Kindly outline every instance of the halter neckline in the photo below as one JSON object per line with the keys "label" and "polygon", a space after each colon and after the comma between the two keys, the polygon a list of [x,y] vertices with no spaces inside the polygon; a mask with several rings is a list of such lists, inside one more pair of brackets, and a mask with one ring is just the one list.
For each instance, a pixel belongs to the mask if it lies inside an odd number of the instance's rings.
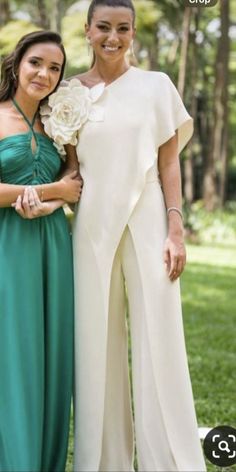
{"label": "halter neckline", "polygon": [[26,122],[32,131],[34,131],[33,128],[37,114],[38,110],[35,113],[33,117],[32,122],[28,119],[23,111],[15,99],[16,98],[12,98],[12,101],[15,107],[23,117]]}

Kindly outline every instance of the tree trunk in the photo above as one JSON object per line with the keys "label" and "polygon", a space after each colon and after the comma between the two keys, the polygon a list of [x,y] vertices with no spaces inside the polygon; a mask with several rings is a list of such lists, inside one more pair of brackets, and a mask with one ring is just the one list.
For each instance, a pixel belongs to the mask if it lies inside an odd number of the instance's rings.
{"label": "tree trunk", "polygon": [[49,14],[47,11],[46,5],[45,4],[45,0],[38,0],[37,3],[38,4],[39,20],[38,22],[39,26],[43,28],[44,29],[49,29],[50,24],[49,23]]}
{"label": "tree trunk", "polygon": [[178,36],[176,36],[173,40],[170,46],[167,58],[168,64],[172,64],[176,63],[177,59],[177,54],[179,46],[180,41]]}
{"label": "tree trunk", "polygon": [[[190,24],[191,20],[192,8],[186,7],[184,11],[183,24],[183,35],[181,44],[180,59],[179,66],[178,87],[178,91],[183,99],[184,94],[187,62],[189,41],[190,29]],[[186,159],[184,162],[183,171],[184,169],[184,196],[187,204],[190,205],[193,200],[193,176],[192,153],[192,147],[190,142],[186,155]],[[192,108],[191,112],[195,114],[195,108],[193,111],[193,106],[195,107],[193,99],[192,104]],[[193,62],[195,59],[193,56]]]}
{"label": "tree trunk", "polygon": [[0,26],[4,26],[10,19],[10,10],[9,1],[7,0],[0,0]]}
{"label": "tree trunk", "polygon": [[[206,209],[210,211],[220,205],[224,198],[227,166],[227,156],[228,140],[227,136],[228,118],[227,93],[228,77],[229,45],[229,38],[228,34],[229,26],[229,0],[220,0],[221,31],[221,35],[219,39],[216,58],[215,75],[214,101],[213,108],[213,124],[210,139],[210,146],[204,179],[204,183],[203,196]],[[217,169],[221,166],[220,187],[220,193],[217,184]]]}
{"label": "tree trunk", "polygon": [[188,52],[189,37],[190,27],[192,8],[188,7],[185,7],[184,13],[183,24],[183,36],[181,44],[180,58],[179,67],[178,86],[178,90],[182,98],[183,98],[184,94],[185,84],[186,69]]}
{"label": "tree trunk", "polygon": [[229,15],[230,17],[229,8],[229,0],[223,0],[221,3],[221,14],[222,32],[221,51],[220,60],[222,64],[220,71],[221,77],[221,84],[222,88],[221,93],[221,100],[223,108],[223,127],[222,131],[221,144],[221,166],[219,196],[220,194],[220,204],[223,208],[225,202],[226,188],[227,179],[228,163],[228,95],[228,89],[229,67],[229,53],[230,49],[229,30]]}
{"label": "tree trunk", "polygon": [[60,33],[61,32],[61,28],[62,10],[62,0],[51,0],[51,9],[50,28],[51,30],[56,31]]}
{"label": "tree trunk", "polygon": [[155,28],[154,31],[152,45],[148,48],[149,66],[149,70],[157,70],[158,68],[158,39],[157,28]]}

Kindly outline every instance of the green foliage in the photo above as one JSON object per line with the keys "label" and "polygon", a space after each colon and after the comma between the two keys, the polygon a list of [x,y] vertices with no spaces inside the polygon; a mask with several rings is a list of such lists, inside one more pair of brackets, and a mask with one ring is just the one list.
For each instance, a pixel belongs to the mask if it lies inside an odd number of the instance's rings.
{"label": "green foliage", "polygon": [[136,23],[137,31],[140,29],[145,29],[150,32],[150,27],[155,27],[158,20],[160,19],[161,15],[160,11],[156,8],[155,2],[152,0],[134,0],[134,4],[136,11]]}
{"label": "green foliage", "polygon": [[236,246],[236,220],[235,216],[236,206],[235,202],[228,203],[227,209],[221,210],[217,210],[213,212],[207,212],[204,207],[202,201],[197,201],[189,208],[184,206],[184,212],[185,224],[187,235],[187,239],[195,241],[199,243],[227,245]]}
{"label": "green foliage", "polygon": [[5,56],[10,53],[11,53],[19,39],[24,35],[36,30],[39,30],[40,28],[32,23],[24,20],[14,20],[16,21],[11,21],[4,26],[0,30],[0,56]]}
{"label": "green foliage", "polygon": [[159,19],[161,18],[161,12],[157,10],[156,6],[154,1],[150,0],[135,0],[134,3],[136,11],[136,18],[137,38],[140,42],[143,47],[150,45],[153,41],[153,34],[155,33]]}
{"label": "green foliage", "polygon": [[85,38],[84,29],[84,25],[86,21],[86,16],[85,12],[77,12],[70,15],[64,16],[62,23],[62,34],[64,42],[67,55],[67,64],[66,75],[68,76],[73,75],[84,70],[89,67],[89,65],[91,62],[91,56],[89,56],[87,44]]}

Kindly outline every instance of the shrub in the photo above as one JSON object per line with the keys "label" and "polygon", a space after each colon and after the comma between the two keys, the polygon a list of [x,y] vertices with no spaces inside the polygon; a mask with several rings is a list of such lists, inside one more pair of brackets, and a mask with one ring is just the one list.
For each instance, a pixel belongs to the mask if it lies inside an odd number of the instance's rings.
{"label": "shrub", "polygon": [[228,245],[232,246],[236,245],[236,202],[229,202],[224,210],[220,209],[211,212],[207,212],[203,205],[203,202],[199,200],[189,207],[184,205],[184,216],[186,232],[186,238],[188,242],[223,245]]}

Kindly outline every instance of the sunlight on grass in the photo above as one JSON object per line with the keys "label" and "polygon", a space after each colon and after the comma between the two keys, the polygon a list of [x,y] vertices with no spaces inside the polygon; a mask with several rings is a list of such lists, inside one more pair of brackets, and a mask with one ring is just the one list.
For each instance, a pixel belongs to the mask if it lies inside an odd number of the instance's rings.
{"label": "sunlight on grass", "polygon": [[217,266],[236,267],[236,247],[212,246],[188,245],[187,248],[187,257],[188,263],[192,263],[192,262],[212,265]]}

